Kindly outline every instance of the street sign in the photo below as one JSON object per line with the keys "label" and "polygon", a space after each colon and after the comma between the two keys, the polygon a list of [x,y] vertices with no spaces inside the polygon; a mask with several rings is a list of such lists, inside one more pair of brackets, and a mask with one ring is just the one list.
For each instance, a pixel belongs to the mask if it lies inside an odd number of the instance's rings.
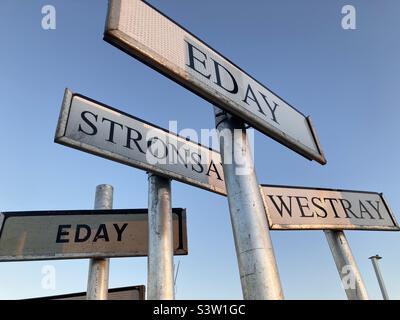
{"label": "street sign", "polygon": [[[108,294],[107,300],[145,300],[145,285],[135,286],[109,289]],[[41,297],[36,298],[24,299],[25,300],[33,300],[37,301],[48,300],[86,300],[86,292],[80,292],[78,293],[67,294]]]}
{"label": "street sign", "polygon": [[220,154],[217,152],[193,142],[138,118],[78,94],[74,94],[67,88],[64,98],[55,138],[55,142],[87,152],[137,168],[151,172],[202,188],[220,194],[226,195],[224,178]]}
{"label": "street sign", "polygon": [[110,0],[108,15],[104,37],[106,41],[119,48],[195,93],[210,102],[242,119],[250,125],[310,160],[315,160],[322,164],[327,163],[309,117],[303,114],[215,50],[143,0]]}
{"label": "street sign", "polygon": [[[13,261],[45,260],[58,259],[93,258],[126,257],[147,256],[148,244],[148,220],[147,209],[113,209],[111,210],[85,210],[63,211],[5,212],[0,214],[0,262]],[[178,255],[187,255],[186,209],[173,208],[173,217],[174,253]]]}
{"label": "street sign", "polygon": [[373,192],[297,187],[262,185],[261,189],[267,214],[271,229],[284,230],[294,230],[331,229],[342,230],[346,229],[359,230],[385,230],[400,231],[399,227],[389,207],[382,194]]}

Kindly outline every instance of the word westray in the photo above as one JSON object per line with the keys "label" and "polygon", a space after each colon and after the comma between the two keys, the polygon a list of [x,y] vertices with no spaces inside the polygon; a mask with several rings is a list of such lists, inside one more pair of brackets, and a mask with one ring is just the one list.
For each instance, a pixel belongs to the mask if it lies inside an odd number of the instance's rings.
{"label": "word westray", "polygon": [[330,215],[335,218],[362,219],[378,219],[382,220],[383,218],[380,212],[382,205],[380,201],[364,200],[366,201],[359,200],[355,202],[344,198],[332,198],[310,197],[291,195],[287,196],[279,195],[268,195],[269,198],[279,214],[282,218],[286,214],[291,217],[294,214],[298,213],[301,218],[312,218],[316,217],[325,219]]}
{"label": "word westray", "polygon": [[374,192],[332,189],[262,185],[261,189],[269,222],[272,229],[291,230],[305,230],[309,229],[320,230],[330,229],[337,230],[351,229],[364,230],[387,230],[398,231],[399,227],[389,207],[382,194]]}

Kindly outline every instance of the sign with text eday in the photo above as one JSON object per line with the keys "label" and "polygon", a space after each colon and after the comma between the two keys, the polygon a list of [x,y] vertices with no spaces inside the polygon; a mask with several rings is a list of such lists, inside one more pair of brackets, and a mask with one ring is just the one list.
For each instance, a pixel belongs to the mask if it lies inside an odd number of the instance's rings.
{"label": "sign with text eday", "polygon": [[[55,211],[9,212],[0,213],[0,262],[60,259],[93,258],[128,257],[147,256],[148,250],[148,218],[147,209],[112,209],[110,210],[89,210]],[[174,255],[188,255],[186,221],[186,209],[173,208],[173,233]]]}
{"label": "sign with text eday", "polygon": [[195,93],[226,111],[235,115],[263,133],[283,144],[307,158],[325,165],[326,161],[310,119],[296,109],[219,53],[185,29],[144,1],[140,0],[110,0],[108,16],[104,38],[108,42],[121,49]]}
{"label": "sign with text eday", "polygon": [[188,140],[182,137],[111,107],[78,94],[73,94],[68,88],[65,93],[55,137],[55,142],[153,173],[164,176],[220,194],[226,195],[224,178],[220,154],[213,150]]}
{"label": "sign with text eday", "polygon": [[328,189],[262,185],[261,189],[271,229],[284,230],[306,230],[319,229],[342,230],[346,229],[359,230],[384,230],[399,231],[399,227],[396,220],[382,194],[373,192]]}

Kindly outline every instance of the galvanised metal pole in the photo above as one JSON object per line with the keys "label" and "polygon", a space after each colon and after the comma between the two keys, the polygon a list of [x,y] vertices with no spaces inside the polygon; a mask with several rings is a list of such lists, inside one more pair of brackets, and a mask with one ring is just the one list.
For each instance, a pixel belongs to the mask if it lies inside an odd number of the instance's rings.
{"label": "galvanised metal pole", "polygon": [[368,300],[368,294],[357,265],[347,240],[343,231],[324,230],[325,235],[331,251],[340,277],[347,296],[349,300]]}
{"label": "galvanised metal pole", "polygon": [[371,259],[378,281],[382,294],[384,300],[389,300],[389,297],[385,286],[381,272],[379,267],[378,260],[382,259],[383,258],[378,255],[374,255],[376,256],[372,256],[368,259]]}
{"label": "galvanised metal pole", "polygon": [[[89,272],[87,290],[87,300],[107,300],[108,291],[109,269],[109,258],[97,258],[95,259],[90,259],[89,268]],[[113,203],[113,188],[111,185],[107,185],[103,184],[96,187],[95,203],[94,208],[98,210],[105,209],[112,209]]]}
{"label": "galvanised metal pole", "polygon": [[148,220],[149,236],[148,263],[147,298],[150,300],[174,300],[174,294],[173,259],[173,228],[172,219],[171,196],[171,183],[170,179],[150,173],[148,175],[149,184],[148,195]]}
{"label": "galvanised metal pole", "polygon": [[241,281],[243,296],[245,300],[276,300],[284,298],[269,230],[269,226],[254,167],[249,144],[243,122],[228,115],[215,106],[216,127],[219,134],[220,146],[231,220]]}

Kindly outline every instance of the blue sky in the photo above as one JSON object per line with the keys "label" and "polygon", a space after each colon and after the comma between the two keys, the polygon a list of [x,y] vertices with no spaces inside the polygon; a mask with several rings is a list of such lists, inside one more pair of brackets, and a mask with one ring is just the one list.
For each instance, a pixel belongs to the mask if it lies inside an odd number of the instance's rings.
{"label": "blue sky", "polygon": [[[260,133],[255,134],[255,164],[260,183],[351,189],[383,192],[398,219],[399,209],[400,153],[397,148],[399,136],[400,64],[399,20],[400,4],[397,0],[346,1],[292,0],[204,1],[152,0],[152,4],[190,30],[304,113],[312,117],[328,161],[326,166],[310,162]],[[107,4],[106,0],[49,0],[43,1],[1,0],[0,5],[0,36],[3,40],[0,55],[0,211],[92,209],[96,184],[107,183],[115,187],[114,208],[141,208],[147,206],[147,177],[145,172],[55,144],[53,139],[65,86],[66,87],[163,127],[168,127],[168,120],[178,120],[178,129],[189,128],[200,129],[214,127],[213,110],[210,104],[127,55],[102,40]],[[177,182],[173,182],[173,207],[187,207],[188,221],[189,255],[175,259],[181,261],[177,299],[241,299],[242,295],[226,198]],[[285,296],[289,299],[346,299],[334,263],[322,231],[271,232]],[[86,287],[88,260],[0,263],[0,298],[22,298],[84,291]],[[391,298],[400,299],[398,233],[350,231],[346,233],[371,298],[381,299],[379,288],[368,257],[377,253],[383,256],[381,267]],[[146,284],[146,258],[141,258],[112,259],[110,274],[110,287]],[[41,7],[47,4],[53,4],[57,11],[57,30],[44,31],[41,27]],[[357,30],[342,30],[341,25],[341,8],[348,3],[357,9]],[[41,289],[42,269],[46,264],[56,267],[56,290]]]}

